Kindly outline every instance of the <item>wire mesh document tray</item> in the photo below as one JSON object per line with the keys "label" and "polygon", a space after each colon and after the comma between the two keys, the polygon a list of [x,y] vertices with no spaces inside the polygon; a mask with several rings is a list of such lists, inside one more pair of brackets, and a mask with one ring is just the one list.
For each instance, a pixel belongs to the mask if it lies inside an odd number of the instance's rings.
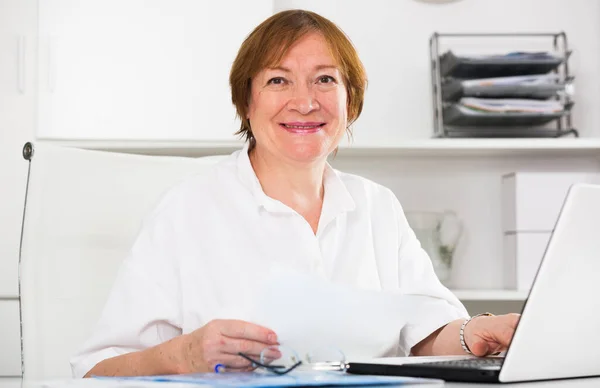
{"label": "wire mesh document tray", "polygon": [[[574,103],[574,76],[569,73],[569,61],[571,52],[568,48],[566,32],[516,33],[453,33],[443,34],[435,32],[429,41],[430,49],[431,81],[433,116],[433,137],[560,137],[569,134],[579,136],[573,125],[571,108]],[[439,49],[444,39],[443,51]]]}

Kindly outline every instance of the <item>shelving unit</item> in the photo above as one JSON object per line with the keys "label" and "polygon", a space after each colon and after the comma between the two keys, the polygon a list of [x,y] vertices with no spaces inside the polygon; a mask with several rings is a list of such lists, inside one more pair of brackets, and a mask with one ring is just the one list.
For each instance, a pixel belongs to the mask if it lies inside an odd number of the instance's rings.
{"label": "shelving unit", "polygon": [[352,156],[356,155],[437,156],[492,156],[515,155],[531,156],[540,155],[561,155],[600,156],[600,138],[564,138],[560,139],[550,138],[543,139],[531,138],[465,138],[459,139],[439,138],[419,139],[408,140],[396,146],[368,145],[345,147],[340,147],[339,155],[347,155]]}
{"label": "shelving unit", "polygon": [[[499,139],[466,138],[462,139],[411,139],[396,145],[384,145],[380,144],[366,145],[341,145],[337,155],[344,156],[486,156],[521,155],[525,156],[546,155],[558,156],[563,155],[596,156],[600,157],[600,138],[565,138],[559,139],[515,138]],[[218,142],[198,141],[194,140],[156,141],[98,140],[49,140],[39,139],[41,142],[58,145],[98,150],[157,155],[190,156],[201,156],[215,154],[228,154],[242,147],[242,141]]]}
{"label": "shelving unit", "polygon": [[[506,170],[516,170],[521,163],[531,160],[534,164],[537,158],[543,159],[546,167],[547,162],[561,164],[569,160],[589,160],[600,169],[600,138],[495,138],[491,139],[481,138],[435,138],[407,139],[398,144],[370,144],[360,143],[347,146],[344,138],[336,159],[332,161],[335,167],[347,172],[359,174],[393,188],[400,187],[391,176],[398,173],[398,166],[402,166],[403,182],[403,187],[410,187],[414,184],[429,186],[422,179],[433,179],[444,184],[456,199],[443,202],[443,206],[454,209],[470,224],[488,222],[484,225],[486,236],[497,232],[489,224],[497,218],[494,214],[482,220],[479,214],[499,205],[493,195],[499,176]],[[243,141],[226,141],[218,142],[191,140],[158,141],[112,140],[61,140],[39,139],[38,141],[59,145],[107,151],[143,154],[196,157],[219,154],[226,155],[242,147]],[[481,304],[488,303],[513,305],[525,301],[528,292],[497,289],[484,289],[488,287],[501,288],[501,282],[470,284],[462,280],[457,283],[458,287],[468,287],[472,289],[459,289],[454,292],[462,302]],[[417,199],[407,189],[402,199],[408,208],[415,207],[414,203],[428,203]],[[495,238],[485,237],[485,246],[492,251],[501,252],[502,247]],[[474,193],[468,200],[468,206],[461,202],[462,194],[456,194],[457,187]],[[453,166],[442,173],[436,173],[439,162]],[[488,164],[489,159],[502,164],[502,168]],[[471,252],[467,265],[476,265]],[[489,172],[493,178],[482,178],[481,172]],[[462,172],[454,176],[453,169],[457,169]],[[457,161],[451,164],[445,163],[453,159]],[[374,171],[379,175],[369,176]],[[480,209],[472,213],[471,208]],[[404,191],[397,189],[400,194]]]}

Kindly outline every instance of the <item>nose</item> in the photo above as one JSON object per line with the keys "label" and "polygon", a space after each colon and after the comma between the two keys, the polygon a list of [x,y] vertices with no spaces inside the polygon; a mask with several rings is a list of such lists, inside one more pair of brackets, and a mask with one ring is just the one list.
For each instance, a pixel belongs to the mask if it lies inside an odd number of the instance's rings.
{"label": "nose", "polygon": [[301,86],[297,86],[293,89],[291,97],[286,107],[290,110],[294,110],[298,112],[303,115],[306,115],[310,113],[315,110],[318,110],[320,107],[318,100],[315,95],[314,91],[309,87],[311,86],[303,85]]}

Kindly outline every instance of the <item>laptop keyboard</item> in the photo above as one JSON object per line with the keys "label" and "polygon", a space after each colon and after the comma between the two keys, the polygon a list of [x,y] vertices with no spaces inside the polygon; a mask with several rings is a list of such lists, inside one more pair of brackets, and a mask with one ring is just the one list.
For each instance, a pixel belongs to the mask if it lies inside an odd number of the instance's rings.
{"label": "laptop keyboard", "polygon": [[505,358],[499,357],[494,357],[492,358],[473,358],[457,360],[438,361],[432,362],[426,362],[415,364],[416,365],[424,365],[431,366],[452,368],[467,369],[500,369],[501,366]]}

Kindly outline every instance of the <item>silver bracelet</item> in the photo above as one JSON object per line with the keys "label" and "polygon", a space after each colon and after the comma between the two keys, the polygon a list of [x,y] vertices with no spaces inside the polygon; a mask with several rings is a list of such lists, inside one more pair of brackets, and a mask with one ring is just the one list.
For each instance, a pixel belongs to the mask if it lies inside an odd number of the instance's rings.
{"label": "silver bracelet", "polygon": [[463,350],[468,354],[472,355],[472,353],[468,347],[465,341],[464,334],[464,330],[466,326],[469,322],[475,318],[482,316],[493,316],[493,314],[492,314],[488,312],[484,313],[478,314],[468,318],[462,323],[459,334],[460,343]]}

